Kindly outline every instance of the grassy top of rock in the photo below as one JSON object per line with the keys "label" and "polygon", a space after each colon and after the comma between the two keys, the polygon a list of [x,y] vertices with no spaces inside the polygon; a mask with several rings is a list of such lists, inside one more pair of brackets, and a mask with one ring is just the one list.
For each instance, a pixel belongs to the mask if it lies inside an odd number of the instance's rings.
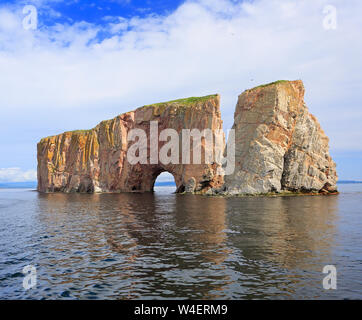
{"label": "grassy top of rock", "polygon": [[[154,107],[156,108],[158,113],[162,112],[164,108],[168,105],[173,104],[177,104],[177,106],[185,107],[193,105],[193,104],[207,101],[218,96],[218,94],[211,94],[213,95],[209,95],[200,97],[191,97],[163,102],[146,105],[140,108],[147,107]],[[67,134],[84,135],[90,133],[94,128],[93,129],[83,130],[66,131],[62,134]],[[58,133],[58,135],[54,135],[46,137],[41,139],[40,142],[41,143],[47,140],[47,139],[55,137],[59,135]],[[105,120],[100,123],[101,124],[105,124],[115,119],[111,119],[109,120]]]}
{"label": "grassy top of rock", "polygon": [[181,99],[173,100],[165,102],[156,103],[148,105],[144,106],[146,107],[151,106],[159,106],[171,104],[175,103],[176,104],[186,106],[191,105],[195,103],[207,101],[212,98],[216,97],[218,95],[216,94],[212,94],[214,95],[210,95],[199,97],[190,97]]}
{"label": "grassy top of rock", "polygon": [[250,89],[247,90],[252,90],[265,87],[277,84],[280,84],[292,82],[288,80],[277,80],[279,81],[275,81],[270,83],[264,84],[254,87]]}

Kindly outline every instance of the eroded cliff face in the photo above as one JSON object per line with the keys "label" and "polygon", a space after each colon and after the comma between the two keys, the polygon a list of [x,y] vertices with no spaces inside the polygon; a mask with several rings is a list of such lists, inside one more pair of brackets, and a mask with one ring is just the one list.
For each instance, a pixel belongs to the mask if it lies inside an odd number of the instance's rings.
{"label": "eroded cliff face", "polygon": [[[220,99],[218,95],[196,98],[191,98],[145,106],[101,123],[91,130],[73,131],[42,139],[38,144],[38,190],[42,192],[136,192],[152,191],[157,176],[164,171],[170,172],[174,177],[178,192],[182,192],[232,195],[241,194],[261,194],[286,191],[291,192],[335,193],[337,179],[336,166],[329,154],[329,140],[321,128],[316,118],[309,113],[304,101],[304,87],[302,81],[277,81],[277,82],[247,90],[239,96],[234,118],[235,142],[235,171],[223,178],[218,161],[208,163],[202,158],[201,164],[186,164],[183,160],[183,142],[181,131],[185,129],[210,129],[214,132],[222,129],[222,123],[219,104]],[[179,162],[166,164],[151,161],[151,140],[156,138],[151,135],[151,123],[157,122],[158,134],[165,129],[174,129],[179,135]],[[147,164],[131,164],[126,155],[134,141],[129,142],[127,138],[132,129],[141,129],[147,133]],[[224,149],[224,136],[221,143],[210,146],[201,140],[201,154],[212,148],[213,155],[222,154]],[[157,155],[168,141],[159,141],[156,150]]]}
{"label": "eroded cliff face", "polygon": [[[163,129],[173,128],[180,134],[182,129],[197,129],[201,131],[206,128],[213,130],[222,130],[222,123],[219,106],[220,98],[217,94],[208,97],[183,99],[170,102],[145,106],[118,116],[113,119],[102,122],[90,130],[73,131],[42,139],[37,145],[38,171],[38,192],[113,192],[152,191],[157,176],[164,171],[168,171],[174,176],[178,191],[182,192],[186,188],[192,192],[205,192],[211,188],[216,188],[223,184],[223,177],[217,174],[218,164],[214,163],[208,164],[203,157],[201,164],[182,164],[182,142],[180,139],[180,159],[179,164],[170,163],[165,165],[159,162],[152,165],[150,158],[150,135],[147,133],[147,164],[130,164],[127,160],[127,151],[134,142],[126,140],[131,129],[140,129],[150,133],[150,121],[157,121],[159,134]],[[223,153],[224,144],[214,148],[213,153]],[[158,151],[168,142],[158,142]],[[202,139],[201,150],[205,150],[205,143]]]}
{"label": "eroded cliff face", "polygon": [[298,192],[311,192],[330,193],[335,192],[337,179],[336,166],[329,154],[329,140],[321,128],[316,118],[309,113],[304,101],[304,87],[302,81],[277,81],[277,82],[247,90],[239,96],[234,118],[235,140],[235,157],[236,169],[232,175],[225,176],[225,184],[222,192],[229,194],[250,194],[289,191]]}

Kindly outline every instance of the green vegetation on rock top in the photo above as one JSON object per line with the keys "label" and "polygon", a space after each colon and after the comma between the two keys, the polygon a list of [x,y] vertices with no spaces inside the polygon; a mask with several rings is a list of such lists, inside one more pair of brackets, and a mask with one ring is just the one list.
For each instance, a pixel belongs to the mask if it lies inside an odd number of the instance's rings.
{"label": "green vegetation on rock top", "polygon": [[277,80],[279,81],[275,81],[270,83],[260,85],[253,88],[247,90],[252,90],[254,89],[261,88],[276,84],[291,82],[288,80]]}
{"label": "green vegetation on rock top", "polygon": [[[212,94],[214,95],[209,95],[201,97],[192,97],[174,100],[169,101],[165,102],[158,103],[142,106],[145,107],[161,107],[165,106],[169,104],[175,103],[181,106],[187,106],[191,105],[195,103],[202,102],[206,101],[217,96],[217,94]],[[63,133],[81,134],[84,134],[91,133],[94,128],[93,129],[83,130],[67,131]],[[54,136],[49,136],[41,139],[40,142],[44,142],[47,139],[58,136],[56,135],[52,135]],[[114,120],[112,119],[110,120],[105,120],[100,123],[101,124],[105,124],[109,121]]]}
{"label": "green vegetation on rock top", "polygon": [[144,105],[147,106],[159,106],[168,104],[175,103],[182,105],[190,105],[199,102],[203,102],[208,100],[212,98],[217,96],[217,94],[212,94],[214,95],[210,95],[201,97],[192,97],[174,100],[169,101],[165,102],[156,103],[148,105]]}

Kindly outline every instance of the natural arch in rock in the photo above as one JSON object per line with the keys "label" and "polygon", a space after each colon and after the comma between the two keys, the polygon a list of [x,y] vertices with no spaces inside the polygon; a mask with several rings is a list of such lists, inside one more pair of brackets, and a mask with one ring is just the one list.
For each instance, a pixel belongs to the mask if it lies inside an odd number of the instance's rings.
{"label": "natural arch in rock", "polygon": [[140,167],[142,169],[134,168],[130,174],[127,178],[127,185],[129,185],[131,190],[129,191],[138,192],[149,192],[154,191],[154,186],[157,179],[161,173],[166,172],[170,173],[172,175],[176,185],[176,192],[184,192],[184,186],[185,182],[183,180],[182,174],[179,172],[177,172],[177,168],[170,168],[166,166],[157,165],[151,166],[144,165]]}
{"label": "natural arch in rock", "polygon": [[[153,191],[154,193],[157,189],[155,191],[155,188],[160,187],[167,187],[167,189],[170,193],[179,192],[181,191],[179,190],[177,190],[177,185],[176,187],[175,179],[173,175],[166,171],[162,171],[156,178],[154,181],[153,187]],[[164,189],[159,189],[162,190]]]}
{"label": "natural arch in rock", "polygon": [[[157,176],[164,171],[170,172],[174,177],[178,193],[186,190],[204,193],[211,188],[221,186],[223,182],[223,176],[218,175],[219,164],[215,162],[208,164],[203,157],[200,164],[182,164],[182,129],[197,129],[201,132],[205,129],[210,129],[214,132],[222,130],[222,123],[220,111],[220,98],[218,94],[204,97],[184,99],[144,106],[135,110],[118,116],[112,120],[103,121],[94,128],[90,130],[73,131],[42,139],[38,144],[38,191],[45,192],[143,192],[152,191]],[[174,129],[179,135],[179,161],[174,164],[164,164],[160,161],[154,163],[151,158],[151,142],[158,138],[157,153],[167,141],[159,141],[159,133],[166,129]],[[147,141],[147,158],[145,164],[131,164],[127,157],[127,152],[135,141],[128,142],[129,132],[134,129],[141,129],[146,133]],[[224,144],[220,145],[213,144],[211,152],[215,155],[223,152]],[[151,123],[157,122],[158,135],[153,136],[151,132]],[[207,148],[203,139],[201,143],[202,155]],[[191,149],[191,160],[193,158]]]}
{"label": "natural arch in rock", "polygon": [[[183,139],[179,139],[179,161],[172,164],[151,161],[150,152],[150,142],[159,141],[159,135],[153,136],[151,130],[151,123],[157,123],[156,131],[160,132],[165,129],[175,129],[179,137],[183,129],[192,129],[217,131],[222,130],[222,125],[218,95],[184,99],[144,106],[110,120],[103,121],[93,129],[68,132],[43,139],[38,143],[38,190],[42,192],[137,192],[152,191],[155,179],[160,172],[167,171],[173,174],[179,192],[189,192],[233,194],[256,194],[274,192],[306,192],[328,194],[335,194],[337,179],[336,166],[329,153],[329,140],[315,117],[309,113],[304,100],[304,84],[300,81],[277,81],[247,90],[239,96],[234,116],[235,148],[235,167],[225,177],[225,185],[217,163],[183,164],[181,157]],[[127,150],[133,150],[127,138],[132,129],[141,129],[145,134],[147,142],[147,155],[144,164],[129,163]],[[200,144],[202,151],[211,151],[217,159],[224,150],[224,144],[215,144],[210,147],[203,140]],[[157,154],[166,142],[160,142],[156,148]]]}

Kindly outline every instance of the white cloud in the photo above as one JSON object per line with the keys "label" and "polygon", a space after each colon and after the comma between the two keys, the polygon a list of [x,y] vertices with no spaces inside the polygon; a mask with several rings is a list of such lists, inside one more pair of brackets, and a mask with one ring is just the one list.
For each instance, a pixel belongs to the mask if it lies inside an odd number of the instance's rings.
{"label": "white cloud", "polygon": [[0,182],[21,182],[36,181],[37,179],[37,174],[36,170],[31,170],[23,171],[19,168],[0,168]]}
{"label": "white cloud", "polygon": [[[338,25],[336,30],[324,30],[323,25],[323,8],[331,0],[261,0],[240,2],[224,0],[197,0],[184,2],[177,10],[166,16],[151,15],[145,18],[105,18],[105,26],[80,22],[49,27],[44,26],[35,31],[22,29],[22,12],[8,7],[0,9],[0,103],[3,122],[11,122],[32,110],[35,117],[27,126],[42,128],[48,134],[55,126],[68,129],[67,123],[59,123],[52,110],[60,110],[76,119],[82,119],[82,129],[86,118],[93,119],[92,115],[100,115],[99,121],[104,119],[101,110],[108,116],[112,111],[114,115],[130,110],[140,105],[188,96],[203,95],[217,92],[222,94],[222,115],[226,128],[231,127],[237,95],[246,89],[260,84],[280,79],[303,79],[307,90],[306,99],[311,112],[317,116],[331,140],[332,150],[362,150],[360,139],[362,88],[362,42],[360,41],[362,2],[358,0],[343,1],[337,0],[332,1],[337,8]],[[109,36],[101,41],[97,36],[98,31],[109,32]],[[89,127],[95,126],[94,120],[89,120]],[[47,0],[38,3],[52,3]]]}

